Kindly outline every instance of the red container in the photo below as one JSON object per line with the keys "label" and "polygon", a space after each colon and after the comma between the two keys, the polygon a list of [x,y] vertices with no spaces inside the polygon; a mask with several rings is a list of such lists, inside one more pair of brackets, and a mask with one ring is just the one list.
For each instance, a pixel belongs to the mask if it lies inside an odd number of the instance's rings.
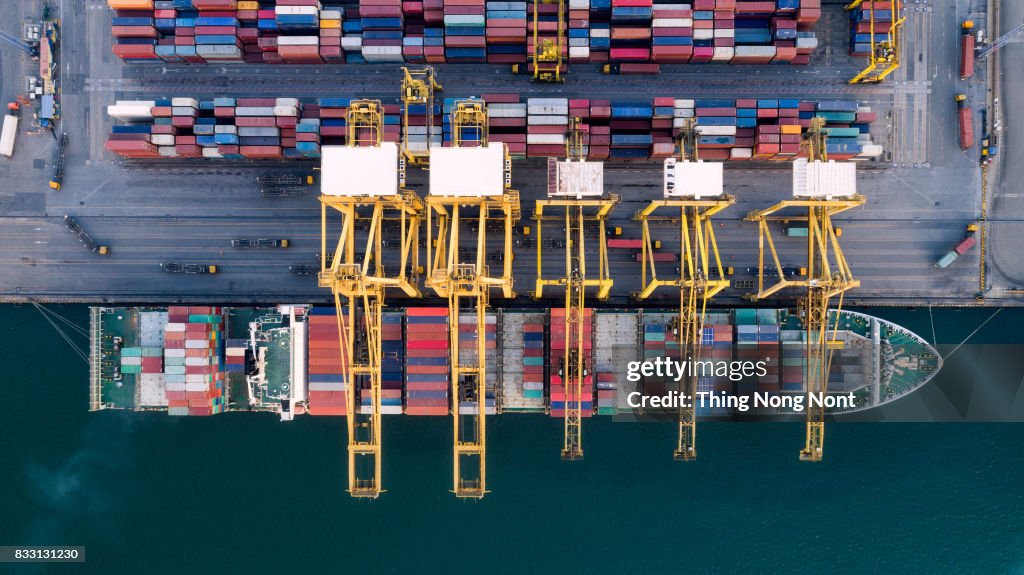
{"label": "red container", "polygon": [[974,75],[975,41],[974,35],[968,30],[964,30],[961,39],[960,70],[960,77],[964,80],[970,78]]}

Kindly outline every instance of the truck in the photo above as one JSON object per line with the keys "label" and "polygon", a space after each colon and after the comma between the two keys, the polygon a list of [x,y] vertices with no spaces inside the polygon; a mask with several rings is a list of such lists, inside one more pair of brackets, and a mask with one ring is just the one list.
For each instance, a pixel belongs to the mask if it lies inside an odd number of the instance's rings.
{"label": "truck", "polygon": [[17,102],[10,102],[7,107],[7,113],[4,117],[2,129],[2,135],[0,135],[0,154],[9,158],[13,156],[13,151],[19,123],[19,106]]}
{"label": "truck", "polygon": [[[785,228],[785,235],[791,237],[808,237],[809,232],[807,227],[790,226],[790,227]],[[835,227],[834,230],[837,238],[842,236],[842,227]]]}
{"label": "truck", "polygon": [[176,262],[164,262],[159,265],[163,271],[170,273],[203,274],[215,274],[219,271],[217,265],[201,264],[183,264]]}
{"label": "truck", "polygon": [[289,245],[289,240],[285,239],[235,239],[231,241],[231,247],[242,248],[287,248]]}
{"label": "truck", "polygon": [[[655,262],[676,262],[677,258],[676,254],[669,252],[651,252],[648,257]],[[634,254],[634,261],[640,262],[644,261],[642,252],[638,252]]]}
{"label": "truck", "polygon": [[293,265],[289,267],[289,271],[293,274],[303,276],[314,275],[318,273],[320,268],[315,266],[309,265]]}
{"label": "truck", "polygon": [[940,269],[947,268],[957,259],[968,251],[975,245],[976,241],[975,236],[979,229],[978,223],[972,223],[967,226],[964,238],[951,250],[943,255],[933,266]]}
{"label": "truck", "polygon": [[645,74],[649,75],[660,74],[660,64],[654,63],[625,62],[616,64],[606,64],[601,67],[604,74]]}
{"label": "truck", "polygon": [[967,104],[967,97],[963,94],[956,94],[955,99],[958,111],[959,135],[959,141],[961,149],[965,150],[970,149],[973,145],[973,122],[971,109]]}
{"label": "truck", "polygon": [[960,76],[962,80],[970,79],[974,74],[975,44],[975,37],[973,33],[974,23],[972,20],[964,20],[961,26],[960,49]]}
{"label": "truck", "polygon": [[[615,238],[606,240],[606,247],[612,249],[634,249],[638,250],[642,249],[643,244],[641,239],[629,239]],[[661,241],[656,239],[653,243],[654,249],[661,249]]]}
{"label": "truck", "polygon": [[62,186],[65,165],[66,149],[68,138],[67,133],[63,133],[58,141],[58,146],[55,155],[49,186],[51,189],[60,190]]}
{"label": "truck", "polygon": [[63,219],[63,223],[69,231],[75,234],[84,247],[85,247],[91,252],[100,255],[109,255],[110,251],[107,246],[99,245],[84,231],[76,220],[71,215],[64,215]]}

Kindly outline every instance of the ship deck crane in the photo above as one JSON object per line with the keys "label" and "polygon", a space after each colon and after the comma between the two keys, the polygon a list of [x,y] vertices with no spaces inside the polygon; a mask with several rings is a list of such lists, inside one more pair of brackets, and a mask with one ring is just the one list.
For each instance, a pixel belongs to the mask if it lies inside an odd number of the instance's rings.
{"label": "ship deck crane", "polygon": [[[653,201],[635,215],[642,225],[642,290],[636,294],[639,300],[647,299],[660,287],[677,287],[679,291],[679,315],[676,322],[682,360],[698,361],[700,357],[705,313],[708,301],[729,285],[722,263],[715,237],[712,217],[735,202],[734,197],[723,193],[723,164],[700,162],[696,143],[698,134],[693,118],[687,120],[681,134],[680,159],[670,158],[664,161],[664,199]],[[659,279],[653,255],[650,225],[652,221],[677,225],[680,239],[678,278]],[[696,460],[696,432],[695,403],[697,384],[695,373],[688,373],[681,381],[680,392],[693,399],[679,409],[678,443],[673,455],[676,460]],[[670,216],[655,216],[655,212],[663,207],[677,212]]]}
{"label": "ship deck crane", "polygon": [[[412,69],[403,66],[403,78],[401,86],[402,112],[402,154],[404,162],[410,165],[425,165],[429,163],[429,150],[431,139],[435,132],[434,119],[434,93],[442,90],[442,86],[437,82],[433,67],[428,67]],[[424,143],[410,141],[410,135],[414,130],[410,130],[410,107],[424,107],[426,120],[425,132],[426,142]]]}
{"label": "ship deck crane", "polygon": [[[537,277],[534,297],[541,298],[545,286],[558,286],[564,288],[565,300],[564,356],[558,371],[565,389],[564,439],[561,457],[567,460],[582,459],[582,404],[588,399],[583,396],[583,389],[593,370],[585,350],[586,288],[596,288],[596,297],[600,300],[607,299],[613,283],[610,273],[606,242],[606,219],[620,200],[619,195],[604,193],[603,163],[586,161],[585,132],[579,118],[573,118],[570,124],[566,144],[567,160],[548,159],[548,199],[537,200],[534,218],[537,223]],[[562,222],[565,232],[564,271],[558,278],[545,278],[543,271],[543,222]],[[586,226],[595,223],[597,227],[598,258],[596,277],[588,277],[586,250]],[[545,208],[557,213],[546,216]]]}
{"label": "ship deck crane", "polygon": [[[564,51],[566,46],[565,0],[532,0],[533,21],[532,44],[532,77],[533,81],[558,82],[563,82]],[[542,38],[541,33],[540,6],[557,4],[558,8],[557,17],[557,26],[555,38]]]}
{"label": "ship deck crane", "polygon": [[[844,293],[860,286],[860,280],[855,279],[843,253],[832,219],[835,215],[863,204],[865,199],[856,192],[856,163],[828,161],[823,118],[814,117],[804,143],[808,158],[794,161],[793,199],[783,201],[769,208],[750,212],[745,219],[757,222],[759,227],[759,257],[758,290],[751,299],[763,299],[787,287],[804,287],[807,292],[801,302],[801,312],[805,326],[807,363],[805,370],[807,423],[805,445],[800,454],[800,459],[806,461],[821,461],[824,438],[824,403],[811,401],[813,396],[823,399],[827,391],[832,351],[842,345],[835,338]],[[787,279],[770,231],[770,222],[782,220],[806,221],[808,230],[807,243],[807,276],[802,279]],[[766,286],[766,243],[772,260],[767,265],[774,265],[775,284]],[[836,323],[829,334],[829,301],[837,296],[838,300],[834,315]],[[783,211],[795,208],[807,216],[777,215]]]}
{"label": "ship deck crane", "polygon": [[[876,39],[875,26],[875,13],[877,8],[869,8],[870,34],[870,42],[871,49],[868,66],[848,82],[852,84],[879,83],[901,66],[902,28],[906,20],[901,11],[902,0],[888,0],[889,6],[892,16],[888,31],[880,39]],[[852,11],[862,4],[864,0],[855,0],[844,7],[848,11]],[[874,6],[881,3],[874,1]]]}
{"label": "ship deck crane", "polygon": [[[505,298],[514,298],[512,267],[512,231],[520,216],[519,193],[511,188],[511,162],[506,145],[499,143],[489,143],[486,104],[483,100],[454,101],[451,113],[453,147],[432,149],[427,204],[427,247],[428,269],[425,285],[449,302],[449,320],[453,433],[453,492],[459,498],[482,498],[486,493],[486,440],[487,382],[486,317],[491,291],[496,290]],[[463,356],[459,348],[460,312],[465,301],[475,312],[476,354]],[[502,268],[494,275],[487,264],[488,223],[498,221],[503,229]],[[475,221],[476,230],[475,250],[465,250],[467,260],[463,260],[461,231]]]}
{"label": "ship deck crane", "polygon": [[[402,188],[398,145],[381,141],[383,130],[383,107],[378,100],[351,101],[347,116],[347,140],[345,146],[328,146],[323,148],[322,181],[321,254],[328,254],[328,212],[341,214],[341,231],[331,257],[320,262],[319,286],[331,289],[335,300],[343,371],[346,387],[346,416],[348,435],[348,490],[353,497],[377,498],[382,491],[381,468],[381,377],[382,355],[381,335],[382,309],[387,291],[399,290],[411,297],[418,297],[418,231],[424,208],[422,200],[411,191]],[[384,226],[400,232],[401,246],[394,263],[395,249],[382,250]],[[363,218],[369,218],[368,234],[356,240],[356,221]],[[364,394],[370,394],[369,411],[360,410]],[[389,275],[384,263],[392,267]]]}

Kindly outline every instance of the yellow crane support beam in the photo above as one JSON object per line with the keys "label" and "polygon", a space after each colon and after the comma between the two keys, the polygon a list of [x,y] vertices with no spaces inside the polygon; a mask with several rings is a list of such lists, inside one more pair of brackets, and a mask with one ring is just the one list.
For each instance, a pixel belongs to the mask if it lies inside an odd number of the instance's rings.
{"label": "yellow crane support beam", "polygon": [[[434,67],[428,67],[411,69],[403,66],[403,78],[401,86],[401,96],[403,108],[403,124],[401,150],[404,161],[410,165],[425,165],[429,163],[429,147],[431,137],[434,133],[434,98],[435,92],[442,91],[442,86],[437,82]],[[427,125],[426,143],[423,147],[410,142],[410,132],[409,128],[410,110],[411,106],[423,106],[426,111]]]}
{"label": "yellow crane support beam", "polygon": [[[335,301],[341,360],[346,389],[346,420],[348,435],[348,490],[353,497],[377,498],[382,491],[381,430],[381,375],[382,357],[381,334],[382,311],[386,291],[397,289],[412,297],[419,297],[418,279],[419,227],[425,209],[422,201],[412,191],[401,189],[394,195],[337,195],[326,189],[321,197],[321,254],[325,254],[318,278],[320,287],[331,289]],[[348,148],[380,146],[383,123],[380,103],[376,101],[356,101],[351,104],[348,115]],[[399,231],[400,243],[398,262],[389,274],[382,256],[394,254],[395,248],[383,249],[383,231],[386,226]],[[332,257],[328,260],[328,214],[336,212],[341,216],[341,229]],[[369,219],[366,238],[357,238],[357,220]],[[361,398],[368,393],[371,400],[369,413],[360,413]]]}
{"label": "yellow crane support beam", "polygon": [[[823,197],[801,197],[783,201],[766,209],[751,211],[745,219],[757,222],[759,227],[759,256],[758,291],[752,299],[763,299],[787,287],[801,287],[807,289],[800,305],[806,332],[807,365],[805,369],[807,422],[805,444],[799,459],[806,461],[821,461],[824,438],[824,405],[822,401],[811,401],[812,395],[821,400],[827,392],[832,351],[842,343],[835,340],[843,295],[848,291],[860,286],[860,281],[855,278],[842,250],[832,217],[864,203],[864,197],[853,193],[841,198]],[[805,278],[794,280],[786,277],[773,241],[769,222],[783,220],[807,222],[807,265]],[[805,144],[810,162],[821,163],[826,160],[824,122],[819,116],[812,120]],[[834,316],[836,322],[829,337],[829,304],[832,297],[839,297]],[[771,254],[774,270],[766,268],[765,253],[766,243]],[[798,209],[796,217],[779,215],[784,209]],[[765,275],[775,275],[774,284],[765,286]]]}
{"label": "yellow crane support beam", "polygon": [[[621,198],[615,194],[603,194],[603,165],[582,161],[586,154],[582,128],[578,118],[573,118],[567,136],[567,161],[548,160],[548,198],[536,201],[535,211],[537,252],[537,275],[534,297],[541,298],[545,286],[558,286],[564,288],[565,306],[564,355],[559,371],[565,390],[565,410],[562,458],[568,460],[582,459],[582,404],[588,399],[583,397],[583,383],[592,370],[585,352],[586,289],[595,287],[598,300],[607,299],[613,285],[608,258],[606,220]],[[543,230],[545,222],[561,222],[564,227],[564,269],[559,278],[545,278],[543,270]],[[596,231],[597,251],[597,277],[588,277],[586,245],[588,223],[592,232]]]}
{"label": "yellow crane support beam", "polygon": [[[870,35],[871,51],[868,64],[862,71],[849,81],[850,84],[880,83],[901,66],[902,28],[905,22],[905,18],[902,14],[901,9],[902,0],[889,0],[889,9],[893,15],[889,28],[884,35],[876,40],[875,25],[875,8],[869,9]],[[856,0],[845,7],[846,11],[851,11],[859,7],[863,0]]]}
{"label": "yellow crane support beam", "polygon": [[[532,0],[533,22],[532,45],[533,50],[532,63],[532,77],[533,81],[558,82],[564,82],[565,78],[562,74],[562,68],[565,62],[563,52],[566,46],[565,0]],[[558,17],[556,34],[554,39],[541,37],[539,12],[539,5],[558,4]]]}
{"label": "yellow crane support beam", "polygon": [[[714,232],[713,216],[735,203],[735,198],[722,193],[720,188],[697,191],[707,197],[696,194],[673,198],[675,186],[669,187],[669,177],[674,176],[675,160],[666,162],[665,199],[653,201],[637,213],[635,218],[641,222],[642,230],[641,256],[642,260],[641,291],[634,295],[640,300],[648,299],[659,287],[679,288],[679,315],[675,322],[682,359],[694,362],[700,359],[705,312],[709,300],[729,285],[718,248]],[[692,373],[682,379],[679,391],[692,400],[681,406],[678,415],[678,440],[673,459],[687,461],[696,459],[696,419],[693,399],[697,391],[696,378]],[[654,244],[650,225],[652,221],[677,225],[680,242],[678,276],[670,279],[659,279],[654,255]],[[682,128],[680,142],[680,160],[684,163],[697,160],[696,125],[690,118]],[[668,211],[672,215],[664,216],[655,215],[658,210]]]}
{"label": "yellow crane support beam", "polygon": [[[487,380],[486,317],[491,290],[499,290],[505,298],[514,298],[512,270],[512,231],[520,217],[519,193],[511,188],[510,159],[504,144],[499,144],[502,154],[501,177],[504,184],[500,194],[478,195],[448,195],[442,190],[435,190],[435,182],[461,174],[452,174],[437,166],[431,168],[431,193],[426,197],[428,274],[426,285],[448,301],[449,311],[452,410],[453,420],[453,492],[459,498],[481,498],[488,492],[486,482],[486,420]],[[456,102],[452,112],[453,147],[488,147],[486,104],[478,99]],[[460,314],[465,301],[474,311],[477,338],[475,357],[465,357],[460,353],[459,340]],[[504,248],[500,256],[503,260],[500,275],[492,275],[487,260],[488,232],[491,222],[498,222],[503,231]],[[476,231],[475,249],[462,251],[462,228],[475,222]]]}

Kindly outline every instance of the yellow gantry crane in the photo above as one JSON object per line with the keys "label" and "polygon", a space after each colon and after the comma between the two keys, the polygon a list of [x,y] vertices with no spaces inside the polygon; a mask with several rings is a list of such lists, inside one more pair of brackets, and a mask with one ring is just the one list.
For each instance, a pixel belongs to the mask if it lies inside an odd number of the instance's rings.
{"label": "yellow gantry crane", "polygon": [[[425,284],[449,302],[449,315],[452,410],[454,428],[453,445],[453,491],[457,497],[482,498],[486,492],[486,411],[487,391],[486,316],[491,289],[498,290],[504,298],[514,298],[512,268],[512,230],[520,218],[519,193],[511,188],[511,160],[505,144],[488,142],[487,104],[481,100],[461,100],[454,102],[451,113],[453,147],[431,150],[430,189],[426,199],[428,272]],[[460,312],[464,301],[471,305],[476,317],[477,345],[475,357],[461,357],[459,347]],[[492,275],[487,260],[488,239],[487,231],[493,221],[503,229],[500,273]],[[476,226],[475,251],[466,250],[466,261],[460,248],[462,227],[474,222]]]}
{"label": "yellow gantry crane", "polygon": [[[378,100],[351,101],[347,116],[347,146],[325,146],[322,151],[322,179],[321,254],[328,254],[328,212],[337,211],[341,216],[341,230],[332,258],[321,262],[319,286],[331,289],[336,304],[341,356],[346,389],[346,415],[348,434],[348,490],[353,497],[377,498],[382,491],[381,470],[381,373],[382,357],[381,334],[382,310],[386,291],[397,289],[412,297],[419,297],[418,281],[419,227],[424,211],[423,201],[409,190],[400,188],[399,153],[397,144],[381,141],[383,126],[383,107]],[[394,262],[395,248],[383,249],[383,228],[387,225],[392,233],[397,226],[400,236],[400,248]],[[368,217],[368,233],[357,248],[356,221]],[[359,408],[366,393],[370,395],[370,409],[365,413]],[[393,269],[389,275],[383,260],[386,254]]]}
{"label": "yellow gantry crane", "polygon": [[[660,287],[677,287],[680,293],[679,314],[676,324],[683,361],[697,362],[700,357],[705,313],[708,300],[729,286],[715,238],[712,216],[736,202],[732,196],[724,194],[722,163],[704,163],[698,159],[697,132],[694,119],[689,118],[681,132],[680,159],[670,158],[664,161],[664,199],[653,201],[635,215],[642,225],[642,289],[636,296],[641,300],[647,299]],[[650,225],[652,221],[678,225],[680,244],[678,278],[658,279],[654,256]],[[684,375],[679,391],[692,400],[680,408],[678,441],[674,456],[676,460],[696,460],[695,438],[696,434],[695,403],[697,388],[696,375],[692,372]],[[678,211],[669,217],[653,215],[660,207]]]}
{"label": "yellow gantry crane", "polygon": [[[889,9],[893,15],[887,32],[883,35],[875,35],[875,15],[877,8],[869,8],[871,30],[870,35],[871,52],[869,56],[869,62],[866,68],[848,82],[852,84],[879,83],[901,66],[901,39],[902,29],[905,19],[901,11],[902,0],[889,0]],[[848,12],[858,8],[864,0],[855,0],[844,7]],[[882,3],[876,0],[873,5]]]}
{"label": "yellow gantry crane", "polygon": [[[823,399],[827,392],[832,351],[842,345],[835,338],[843,296],[847,291],[860,286],[860,281],[855,279],[843,253],[832,219],[834,215],[863,204],[865,198],[857,194],[855,163],[828,161],[826,147],[827,136],[822,118],[814,117],[805,141],[808,158],[794,161],[793,199],[783,201],[769,208],[750,212],[745,219],[757,222],[759,227],[759,259],[758,290],[753,299],[763,299],[787,287],[801,287],[807,290],[800,306],[805,328],[807,364],[805,370],[807,427],[805,444],[799,459],[806,461],[821,461],[824,437],[824,408],[822,402],[812,402],[813,395]],[[807,221],[807,277],[799,279],[787,278],[771,235],[770,221]],[[830,299],[839,297],[835,310],[835,323],[830,337],[828,316]],[[806,212],[806,216],[779,216],[780,211],[793,208]],[[772,269],[766,268],[765,253],[766,243],[770,252]],[[766,275],[775,278],[773,285],[765,286]]]}
{"label": "yellow gantry crane", "polygon": [[[565,389],[564,441],[561,457],[570,461],[583,458],[582,439],[582,404],[589,399],[583,396],[583,387],[592,367],[585,352],[585,289],[595,287],[598,300],[607,299],[613,284],[609,267],[606,242],[606,219],[621,199],[616,194],[604,194],[603,163],[586,161],[583,127],[579,118],[573,118],[569,126],[566,146],[567,158],[564,162],[549,158],[547,199],[537,200],[534,218],[537,223],[537,277],[534,297],[541,298],[545,286],[562,286],[565,294],[565,313],[564,356],[558,371]],[[564,272],[556,279],[545,278],[543,271],[543,225],[544,221],[564,223]],[[597,278],[587,278],[586,226],[596,222],[598,247]],[[545,207],[560,213],[545,215]]]}
{"label": "yellow gantry crane", "polygon": [[[562,67],[564,63],[563,50],[566,45],[565,0],[532,0],[533,21],[532,45],[533,49],[532,72],[534,81],[563,82]],[[557,4],[558,8],[557,28],[555,38],[541,38],[540,29],[540,13],[539,6]]]}
{"label": "yellow gantry crane", "polygon": [[[428,67],[413,69],[402,67],[403,77],[401,86],[403,107],[402,112],[402,153],[403,161],[410,165],[425,165],[429,163],[430,141],[435,132],[434,119],[434,93],[442,90],[442,86],[437,82],[433,67]],[[410,108],[414,106],[421,106],[425,109],[426,123],[423,130],[425,142],[411,141],[411,136],[419,136],[418,130],[410,128]],[[421,128],[417,126],[412,128]]]}

